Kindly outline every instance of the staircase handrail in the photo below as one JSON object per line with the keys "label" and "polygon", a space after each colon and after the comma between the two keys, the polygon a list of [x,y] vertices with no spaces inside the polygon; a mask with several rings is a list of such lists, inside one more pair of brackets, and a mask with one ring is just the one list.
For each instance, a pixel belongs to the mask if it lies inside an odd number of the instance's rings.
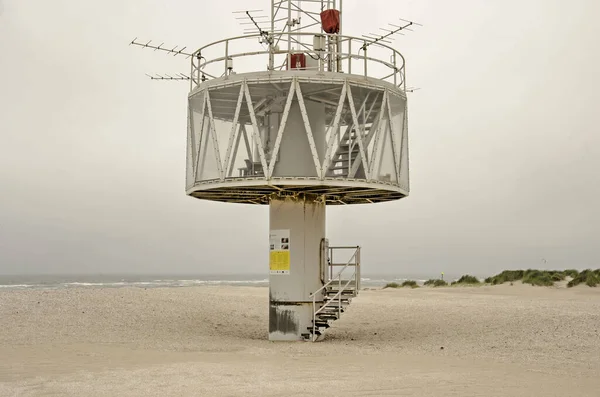
{"label": "staircase handrail", "polygon": [[[327,302],[320,308],[314,312],[315,317],[318,314],[340,295],[341,295],[343,291],[345,291],[347,286],[352,282],[352,279],[349,279],[346,284],[345,283],[343,290],[341,287],[341,279],[340,282],[340,288],[338,292]],[[337,299],[339,300],[338,305],[338,309],[342,310],[341,309],[341,299]],[[353,276],[355,275],[354,273]]]}
{"label": "staircase handrail", "polygon": [[338,272],[337,276],[329,281],[315,292],[310,294],[309,297],[313,297],[313,298],[320,292],[329,286],[332,282],[338,280],[336,279],[341,278],[341,275],[345,269],[351,265],[356,266],[356,264],[351,263],[354,258],[355,260],[356,254],[358,252],[355,251],[351,258],[349,260],[343,268]]}
{"label": "staircase handrail", "polygon": [[[356,247],[355,251],[344,267],[339,271],[336,277],[330,280],[318,290],[309,295],[313,300],[313,322],[312,320],[313,327],[312,338],[313,343],[316,339],[316,316],[333,302],[337,299],[338,303],[337,305],[338,309],[338,317],[341,316],[341,295],[347,288],[354,279],[355,283],[355,289],[358,288],[358,280],[355,279],[358,277],[358,268],[359,264],[357,260],[357,255],[360,248]],[[316,298],[317,294],[325,289],[335,281],[338,281],[338,292],[317,310],[316,309]],[[342,273],[350,266],[354,266],[355,270],[354,271],[342,288]]]}

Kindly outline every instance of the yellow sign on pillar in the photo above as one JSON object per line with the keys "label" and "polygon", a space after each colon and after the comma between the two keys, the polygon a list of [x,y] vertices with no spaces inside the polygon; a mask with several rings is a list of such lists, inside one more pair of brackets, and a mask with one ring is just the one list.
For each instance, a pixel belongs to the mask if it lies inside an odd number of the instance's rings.
{"label": "yellow sign on pillar", "polygon": [[269,259],[270,263],[270,274],[277,274],[290,275],[290,232],[288,228],[284,230],[270,230],[270,255]]}
{"label": "yellow sign on pillar", "polygon": [[270,269],[271,273],[278,274],[289,274],[290,268],[290,251],[270,251]]}

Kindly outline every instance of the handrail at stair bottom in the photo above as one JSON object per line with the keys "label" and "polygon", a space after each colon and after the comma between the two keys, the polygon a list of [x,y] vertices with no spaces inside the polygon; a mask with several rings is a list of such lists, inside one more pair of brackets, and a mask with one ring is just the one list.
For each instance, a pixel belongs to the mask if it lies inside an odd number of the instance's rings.
{"label": "handrail at stair bottom", "polygon": [[[311,339],[314,343],[316,332],[316,316],[327,307],[338,297],[338,317],[341,316],[341,294],[345,291],[348,286],[358,275],[357,269],[358,263],[356,263],[356,258],[359,248],[357,247],[354,253],[343,268],[338,272],[337,276],[329,281],[316,291],[309,295],[313,300],[313,330]],[[316,298],[317,294],[324,290],[336,280],[338,281],[338,291],[332,298],[328,299],[328,302],[324,303],[322,307],[316,310]],[[355,269],[353,274],[349,278],[345,285],[342,287],[342,280],[341,276],[345,269],[351,265],[353,260],[355,261],[354,265]],[[354,280],[356,288],[358,288],[358,281]]]}

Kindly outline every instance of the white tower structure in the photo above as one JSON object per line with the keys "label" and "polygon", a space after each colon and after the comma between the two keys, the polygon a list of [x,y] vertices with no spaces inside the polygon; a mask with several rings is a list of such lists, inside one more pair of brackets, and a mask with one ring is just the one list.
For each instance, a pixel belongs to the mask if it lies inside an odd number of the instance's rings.
{"label": "white tower structure", "polygon": [[403,198],[409,194],[409,170],[405,73],[405,58],[388,44],[387,36],[413,24],[398,26],[382,36],[353,37],[342,34],[343,0],[271,0],[271,16],[261,16],[256,11],[239,13],[253,32],[207,44],[191,54],[191,89],[189,94],[186,192],[191,197],[222,202],[270,205],[269,340],[316,340],[331,321],[339,317],[360,288],[360,247],[347,247],[350,253],[339,263],[325,236],[326,206],[384,202]]}

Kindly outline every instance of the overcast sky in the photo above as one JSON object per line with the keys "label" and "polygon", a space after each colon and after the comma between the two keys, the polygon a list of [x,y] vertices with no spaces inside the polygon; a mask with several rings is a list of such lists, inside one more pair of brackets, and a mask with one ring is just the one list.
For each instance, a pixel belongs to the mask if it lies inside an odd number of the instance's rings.
{"label": "overcast sky", "polygon": [[[595,0],[453,0],[345,0],[343,33],[361,36],[401,17],[421,22],[424,28],[395,40],[394,46],[406,55],[409,85],[422,88],[409,96],[409,117],[411,196],[392,203],[328,208],[328,236],[332,244],[362,245],[363,273],[425,274],[489,274],[507,268],[525,267],[568,268],[600,267],[600,47],[599,2]],[[268,207],[204,202],[184,195],[187,83],[150,81],[143,73],[188,72],[188,60],[127,45],[135,37],[195,48],[212,41],[242,33],[231,12],[251,8],[269,9],[269,1],[63,0],[0,0],[0,273],[255,273],[268,273]]]}

